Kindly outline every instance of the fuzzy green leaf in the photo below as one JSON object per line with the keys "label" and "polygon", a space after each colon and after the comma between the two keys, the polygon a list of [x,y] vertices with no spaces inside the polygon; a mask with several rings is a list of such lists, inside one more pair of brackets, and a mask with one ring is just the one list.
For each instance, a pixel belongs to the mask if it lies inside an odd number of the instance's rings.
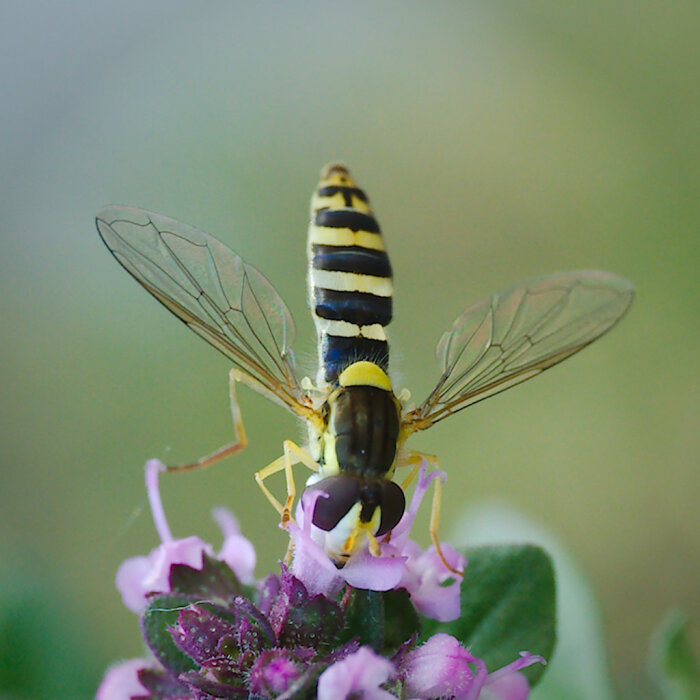
{"label": "fuzzy green leaf", "polygon": [[224,604],[228,603],[236,597],[244,593],[243,588],[235,574],[226,563],[203,554],[201,570],[182,564],[175,564],[171,566],[169,578],[170,587],[173,593],[191,596]]}
{"label": "fuzzy green leaf", "polygon": [[[554,648],[556,637],[555,584],[553,565],[545,551],[535,545],[500,545],[470,548],[465,552],[468,562],[462,587],[461,614],[457,620],[447,623],[438,623],[428,620],[424,621],[424,639],[436,632],[448,632],[470,647],[471,652],[484,660],[489,671],[493,671],[517,659],[520,651],[528,651],[550,660]],[[523,670],[531,685],[535,684],[545,670],[543,665],[536,664]]]}
{"label": "fuzzy green leaf", "polygon": [[651,672],[657,683],[665,700],[700,700],[700,667],[691,647],[688,631],[688,623],[685,614],[679,611],[672,611],[658,628],[653,637],[650,652],[650,660]]}
{"label": "fuzzy green leaf", "polygon": [[179,612],[195,601],[184,596],[170,595],[162,595],[151,599],[148,607],[141,617],[141,626],[144,639],[158,660],[175,676],[187,671],[198,669],[197,664],[177,647],[168,628],[175,626],[178,620]]}

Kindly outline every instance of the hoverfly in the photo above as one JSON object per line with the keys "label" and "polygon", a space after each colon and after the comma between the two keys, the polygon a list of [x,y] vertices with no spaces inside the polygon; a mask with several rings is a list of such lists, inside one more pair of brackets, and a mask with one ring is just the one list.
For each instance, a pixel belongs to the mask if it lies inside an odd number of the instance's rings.
{"label": "hoverfly", "polygon": [[[436,345],[441,374],[432,392],[420,405],[409,404],[407,392],[395,393],[388,375],[389,351],[385,329],[392,317],[392,271],[381,232],[366,196],[343,165],[331,164],[324,169],[312,199],[308,241],[310,302],[318,336],[319,368],[315,383],[307,377],[299,381],[293,353],[294,323],[285,303],[264,276],[218,240],[183,223],[143,210],[119,206],[107,206],[96,219],[99,235],[117,260],[147,291],[233,363],[229,383],[236,440],[194,463],[170,469],[188,469],[207,465],[243,449],[247,443],[236,394],[236,382],[242,382],[306,422],[309,442],[304,448],[287,439],[283,455],[255,474],[259,487],[287,524],[296,493],[292,467],[301,462],[313,472],[305,487],[321,490],[326,497],[317,499],[311,522],[325,534],[325,550],[339,567],[364,545],[379,555],[378,538],[388,537],[406,509],[404,492],[424,458],[436,466],[436,458],[406,448],[406,438],[475,403],[522,382],[576,353],[614,326],[631,304],[634,290],[627,280],[603,271],[584,271],[555,274],[516,284],[467,308]],[[264,483],[267,476],[284,471],[287,484],[287,502],[281,503]],[[437,479],[430,536],[438,551],[437,528],[441,488]],[[396,469],[412,465],[411,475],[400,485],[393,480]]]}

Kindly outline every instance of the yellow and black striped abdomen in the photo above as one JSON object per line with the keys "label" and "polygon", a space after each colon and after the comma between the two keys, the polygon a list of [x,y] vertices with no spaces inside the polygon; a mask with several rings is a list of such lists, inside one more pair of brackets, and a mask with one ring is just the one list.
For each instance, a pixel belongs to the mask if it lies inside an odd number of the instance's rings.
{"label": "yellow and black striped abdomen", "polygon": [[351,363],[360,360],[371,360],[387,372],[389,355],[385,329],[392,317],[392,271],[378,223],[372,213],[365,193],[357,187],[344,165],[330,165],[325,168],[311,203],[311,220],[308,237],[310,301],[319,337],[320,380],[335,383],[340,372]]}

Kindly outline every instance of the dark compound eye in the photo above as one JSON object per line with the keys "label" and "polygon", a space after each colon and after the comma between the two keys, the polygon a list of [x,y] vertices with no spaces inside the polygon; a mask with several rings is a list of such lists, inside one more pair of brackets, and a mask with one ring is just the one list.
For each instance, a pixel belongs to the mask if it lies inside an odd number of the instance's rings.
{"label": "dark compound eye", "polygon": [[[405,496],[400,486],[392,481],[382,481],[378,494],[376,490],[378,483],[374,483],[372,488],[358,479],[344,474],[339,474],[322,480],[308,488],[327,492],[328,497],[319,497],[316,501],[312,521],[315,526],[325,531],[331,531],[356,503],[367,501],[366,505],[373,512],[375,506],[381,507],[381,519],[376,536],[382,536],[394,528],[400,520],[405,510]],[[371,518],[371,512],[367,512],[367,518]]]}
{"label": "dark compound eye", "polygon": [[324,531],[331,531],[339,522],[360,499],[361,483],[358,479],[342,474],[328,477],[308,488],[328,493],[328,498],[321,496],[316,501],[312,519],[314,525]]}
{"label": "dark compound eye", "polygon": [[381,518],[379,528],[375,535],[378,537],[384,535],[395,527],[400,520],[405,510],[405,496],[403,491],[399,485],[394,482],[386,480],[382,485],[381,508]]}

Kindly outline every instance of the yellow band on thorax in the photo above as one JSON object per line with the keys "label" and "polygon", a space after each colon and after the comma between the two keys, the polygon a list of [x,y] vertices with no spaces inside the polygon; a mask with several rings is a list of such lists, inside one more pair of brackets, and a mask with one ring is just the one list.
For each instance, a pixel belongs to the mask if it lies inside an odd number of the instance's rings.
{"label": "yellow band on thorax", "polygon": [[371,386],[388,391],[392,391],[391,381],[387,375],[379,366],[372,362],[366,361],[360,361],[354,363],[349,366],[339,375],[338,379],[340,386],[344,387],[353,386]]}

